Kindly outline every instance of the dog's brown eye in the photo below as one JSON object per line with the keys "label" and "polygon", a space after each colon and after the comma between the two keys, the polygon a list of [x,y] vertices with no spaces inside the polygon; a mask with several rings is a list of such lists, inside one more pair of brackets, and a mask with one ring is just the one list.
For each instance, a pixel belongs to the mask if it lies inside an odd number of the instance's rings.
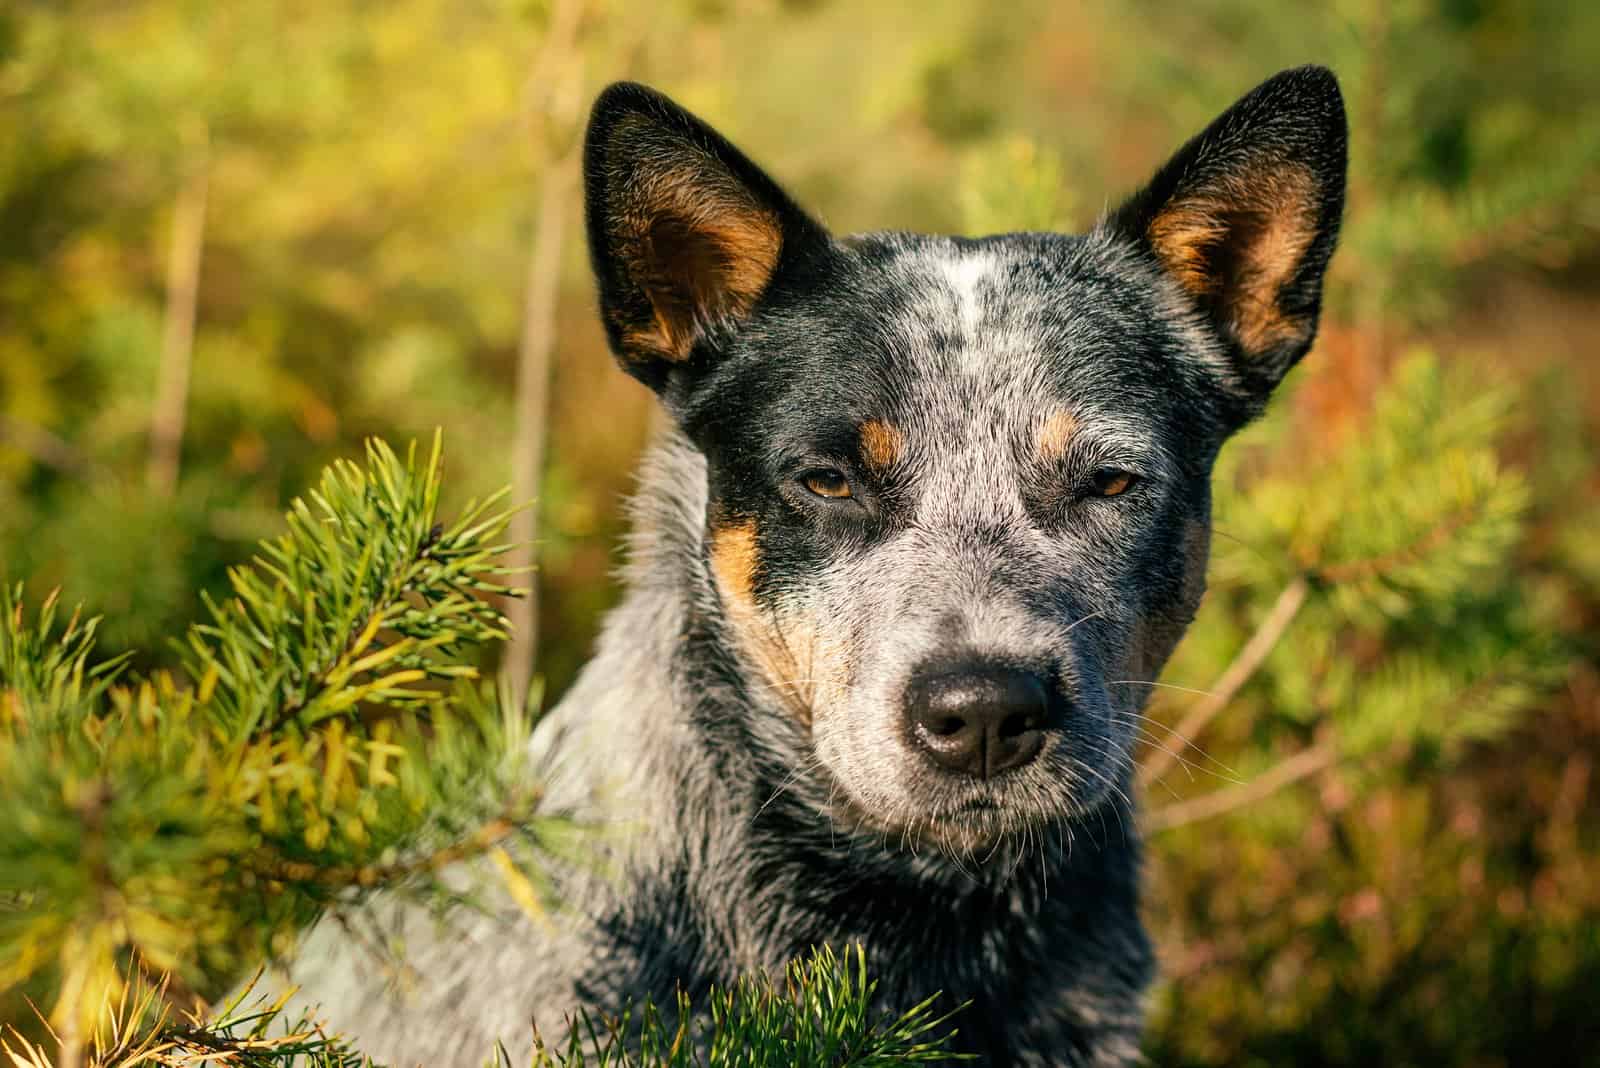
{"label": "dog's brown eye", "polygon": [[1137,476],[1130,472],[1109,468],[1103,468],[1094,472],[1089,483],[1093,494],[1103,497],[1113,497],[1123,494],[1134,484]]}
{"label": "dog's brown eye", "polygon": [[852,497],[851,487],[847,478],[840,472],[833,470],[815,470],[802,476],[802,484],[811,492],[821,497],[832,499],[846,499]]}

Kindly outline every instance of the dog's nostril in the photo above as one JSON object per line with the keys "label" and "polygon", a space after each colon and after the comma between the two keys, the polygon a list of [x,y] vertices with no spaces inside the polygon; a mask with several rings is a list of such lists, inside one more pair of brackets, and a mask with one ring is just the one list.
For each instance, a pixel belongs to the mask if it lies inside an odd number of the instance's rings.
{"label": "dog's nostril", "polygon": [[934,763],[950,771],[985,778],[1030,762],[1041,752],[1052,706],[1048,686],[1034,673],[995,665],[980,665],[918,673],[907,692],[907,720],[913,737]]}

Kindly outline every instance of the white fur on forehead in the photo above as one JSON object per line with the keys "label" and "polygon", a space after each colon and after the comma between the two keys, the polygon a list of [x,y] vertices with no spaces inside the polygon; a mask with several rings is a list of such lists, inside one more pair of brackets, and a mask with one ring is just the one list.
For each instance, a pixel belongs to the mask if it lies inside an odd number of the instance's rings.
{"label": "white fur on forehead", "polygon": [[966,248],[951,242],[930,242],[914,254],[901,259],[902,270],[930,299],[931,305],[922,309],[930,314],[930,322],[962,335],[969,342],[977,340],[980,330],[991,324],[994,303],[999,294],[999,273],[1003,263],[1001,253],[990,248]]}
{"label": "white fur on forehead", "polygon": [[969,252],[956,258],[944,260],[939,264],[953,291],[955,306],[955,320],[959,323],[968,345],[968,359],[976,358],[979,347],[975,344],[979,330],[984,320],[983,295],[980,288],[987,284],[991,285],[996,265],[995,257],[986,252]]}
{"label": "white fur on forehead", "polygon": [[[924,403],[913,407],[935,421],[940,408],[970,427],[993,423],[994,418],[1031,423],[1056,407],[1051,358],[1065,336],[1068,345],[1081,324],[1085,341],[1091,338],[1090,313],[1057,300],[1041,280],[1042,270],[1028,270],[1038,251],[1001,244],[973,247],[936,239],[912,242],[897,235],[900,253],[886,267],[904,304],[891,327],[894,342],[911,366],[895,387],[916,394]],[[1202,329],[1194,314],[1170,296],[1150,268],[1117,246],[1089,240],[1068,252],[1068,261],[1056,264],[1058,275],[1071,274],[1074,258],[1098,275],[1131,273],[1130,285],[1144,283],[1154,304],[1151,316],[1177,332],[1186,354],[1223,375],[1231,374],[1217,344]],[[1118,423],[1115,412],[1102,412],[1101,426]]]}

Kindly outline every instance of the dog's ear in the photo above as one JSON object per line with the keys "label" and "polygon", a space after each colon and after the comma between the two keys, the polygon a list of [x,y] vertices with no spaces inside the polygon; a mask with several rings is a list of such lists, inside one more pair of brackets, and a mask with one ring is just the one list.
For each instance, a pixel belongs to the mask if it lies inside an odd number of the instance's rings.
{"label": "dog's ear", "polygon": [[828,241],[825,232],[790,200],[771,179],[715,131],[659,93],[638,84],[618,83],[603,91],[594,106],[586,137],[584,160],[588,238],[605,328],[624,369],[660,391],[673,371],[716,347],[750,314],[782,269]]}
{"label": "dog's ear", "polygon": [[1325,68],[1310,66],[1279,73],[1242,98],[1175,154],[1146,187],[1114,212],[1103,224],[1137,243],[1203,312],[1226,345],[1235,370],[1234,398],[1243,419],[1257,413],[1273,387],[1309,348],[1317,328],[1324,272],[1336,241],[1343,205],[1347,155],[1347,126],[1342,98],[1335,76]]}

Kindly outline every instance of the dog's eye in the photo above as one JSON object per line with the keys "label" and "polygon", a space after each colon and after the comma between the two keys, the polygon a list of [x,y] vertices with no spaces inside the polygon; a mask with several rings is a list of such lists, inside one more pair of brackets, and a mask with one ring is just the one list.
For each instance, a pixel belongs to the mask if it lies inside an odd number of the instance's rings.
{"label": "dog's eye", "polygon": [[801,482],[810,492],[820,497],[831,499],[847,499],[853,497],[849,480],[839,471],[830,469],[817,469],[802,475]]}
{"label": "dog's eye", "polygon": [[1089,486],[1091,494],[1101,497],[1116,497],[1126,492],[1137,482],[1138,476],[1130,472],[1113,468],[1102,468],[1095,471],[1090,477]]}

